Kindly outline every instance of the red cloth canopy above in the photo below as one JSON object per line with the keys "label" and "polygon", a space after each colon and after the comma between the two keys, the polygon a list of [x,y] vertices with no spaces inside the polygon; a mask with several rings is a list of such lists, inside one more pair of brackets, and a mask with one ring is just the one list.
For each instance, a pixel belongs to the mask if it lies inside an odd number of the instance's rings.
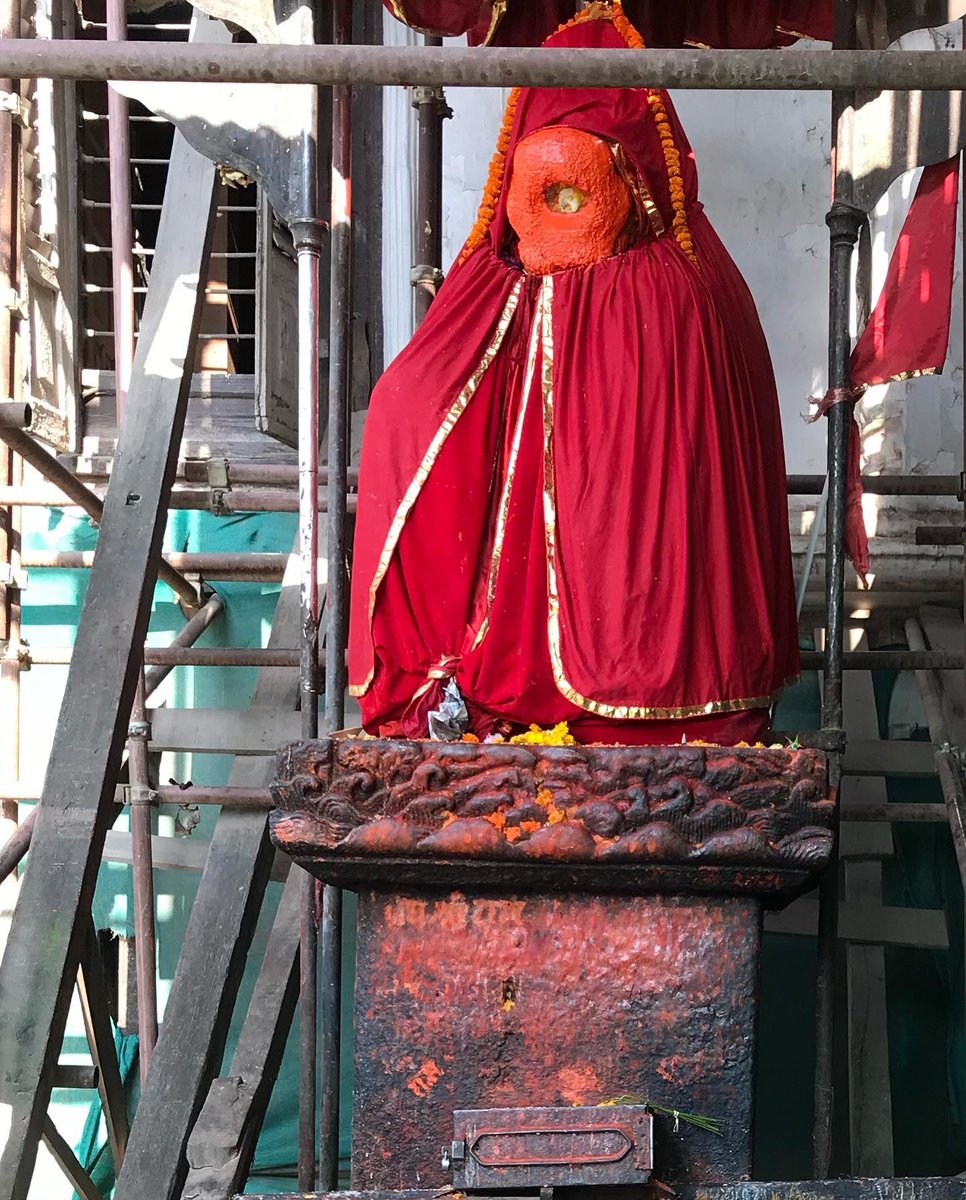
{"label": "red cloth canopy above", "polygon": [[[692,45],[726,49],[775,47],[786,45],[800,37],[832,40],[832,0],[677,0],[669,4],[663,0],[625,0],[624,10],[648,44],[659,48]],[[390,12],[413,28],[443,36],[468,34],[472,44],[487,42],[507,46],[536,46],[575,14],[575,0],[449,0],[383,0]]]}

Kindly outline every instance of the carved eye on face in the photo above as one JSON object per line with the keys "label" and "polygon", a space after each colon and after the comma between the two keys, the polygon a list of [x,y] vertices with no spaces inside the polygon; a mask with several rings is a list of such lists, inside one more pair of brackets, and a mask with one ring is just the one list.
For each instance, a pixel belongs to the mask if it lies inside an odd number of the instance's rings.
{"label": "carved eye on face", "polygon": [[545,188],[544,197],[548,208],[552,211],[567,214],[576,213],[584,206],[588,198],[588,194],[575,185],[558,183]]}
{"label": "carved eye on face", "polygon": [[547,126],[524,137],[515,148],[506,203],[507,217],[518,239],[514,248],[522,266],[532,274],[546,274],[576,266],[588,265],[614,253],[617,241],[628,220],[632,204],[631,191],[616,167],[613,150],[606,141],[582,130],[561,126]]}

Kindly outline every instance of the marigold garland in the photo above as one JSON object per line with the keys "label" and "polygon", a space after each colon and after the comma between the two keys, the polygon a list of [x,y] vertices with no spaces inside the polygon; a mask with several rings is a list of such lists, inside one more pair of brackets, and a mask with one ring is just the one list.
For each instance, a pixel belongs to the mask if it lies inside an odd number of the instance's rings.
{"label": "marigold garland", "polygon": [[[694,264],[698,265],[693,238],[687,221],[685,189],[681,169],[681,155],[675,143],[662,92],[647,88],[647,101],[659,135],[665,162],[672,212],[672,232],[681,249]],[[486,185],[475,223],[459,256],[459,263],[464,262],[483,242],[494,217],[505,177],[507,152],[521,89],[514,88],[508,99],[495,152],[491,161]],[[610,3],[594,3],[557,28],[557,34],[589,20],[609,19],[628,47],[634,49],[645,49],[645,44],[640,34],[626,17],[620,0]]]}

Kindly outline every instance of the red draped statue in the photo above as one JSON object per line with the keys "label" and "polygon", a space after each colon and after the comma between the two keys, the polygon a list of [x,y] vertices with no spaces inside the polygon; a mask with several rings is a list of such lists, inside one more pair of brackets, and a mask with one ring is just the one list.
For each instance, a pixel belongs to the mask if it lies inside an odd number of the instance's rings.
{"label": "red draped statue", "polygon": [[[779,409],[769,356],[751,294],[701,209],[692,152],[665,92],[646,89],[546,89],[513,92],[476,227],[420,329],[374,389],[363,447],[353,571],[349,672],[367,730],[422,736],[449,680],[456,681],[478,736],[507,725],[568,723],[577,740],[609,742],[754,741],[767,730],[770,707],[799,666]],[[594,5],[548,40],[554,47],[618,47],[641,45],[619,5]]]}

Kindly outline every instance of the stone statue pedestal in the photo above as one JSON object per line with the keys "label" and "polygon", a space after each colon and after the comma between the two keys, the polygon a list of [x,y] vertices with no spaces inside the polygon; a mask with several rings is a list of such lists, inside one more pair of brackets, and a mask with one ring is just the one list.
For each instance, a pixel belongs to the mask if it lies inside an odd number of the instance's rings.
{"label": "stone statue pedestal", "polygon": [[[272,832],[275,843],[318,878],[359,892],[352,1188],[371,1193],[459,1185],[460,1155],[474,1152],[454,1135],[454,1113],[466,1110],[573,1109],[621,1099],[711,1117],[720,1122],[720,1136],[657,1111],[653,1124],[653,1177],[672,1187],[729,1183],[749,1177],[757,988],[763,905],[782,905],[807,886],[831,856],[835,803],[828,795],[826,757],[815,750],[692,747],[493,746],[340,738],[292,745],[280,751]],[[589,1152],[573,1134],[573,1183],[601,1183],[604,1153]],[[529,1171],[538,1185],[544,1150],[532,1144]]]}

